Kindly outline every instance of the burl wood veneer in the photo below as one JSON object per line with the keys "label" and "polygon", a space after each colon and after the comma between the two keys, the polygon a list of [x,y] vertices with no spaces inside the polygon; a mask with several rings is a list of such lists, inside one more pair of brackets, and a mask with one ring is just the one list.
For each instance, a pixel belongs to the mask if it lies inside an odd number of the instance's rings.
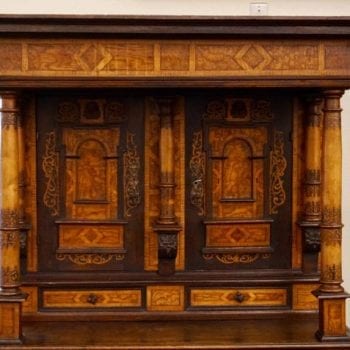
{"label": "burl wood veneer", "polygon": [[[350,84],[350,20],[346,18],[292,18],[70,17],[0,16],[0,191],[0,270],[0,343],[9,348],[65,349],[74,346],[99,349],[153,348],[232,348],[350,348],[346,325],[345,304],[348,295],[342,287],[341,256],[342,229],[341,206],[341,97]],[[187,337],[180,321],[190,330]]]}

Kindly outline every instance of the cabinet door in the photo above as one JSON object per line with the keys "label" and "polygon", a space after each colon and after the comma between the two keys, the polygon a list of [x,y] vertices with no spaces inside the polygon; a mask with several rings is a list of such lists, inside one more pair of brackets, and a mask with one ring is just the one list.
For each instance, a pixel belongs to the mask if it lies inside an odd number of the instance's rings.
{"label": "cabinet door", "polygon": [[142,184],[141,179],[143,169],[143,100],[137,96],[129,95],[127,97],[105,93],[102,97],[91,94],[70,94],[72,95],[46,94],[38,96],[37,110],[38,152],[38,202],[39,262],[41,270],[73,270],[80,269],[93,270],[98,269],[121,270],[141,270],[143,263],[143,236]]}
{"label": "cabinet door", "polygon": [[290,214],[291,200],[291,144],[290,140],[292,104],[291,98],[285,95],[253,93],[223,93],[218,96],[203,93],[188,96],[186,110],[187,169],[186,174],[187,187],[186,202],[186,237],[187,267],[193,269],[219,269],[280,268],[289,268],[291,253],[291,218]]}

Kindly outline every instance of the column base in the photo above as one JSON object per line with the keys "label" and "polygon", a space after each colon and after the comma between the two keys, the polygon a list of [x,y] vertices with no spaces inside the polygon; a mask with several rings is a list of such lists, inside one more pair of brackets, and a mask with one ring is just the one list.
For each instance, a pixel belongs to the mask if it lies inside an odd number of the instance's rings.
{"label": "column base", "polygon": [[22,303],[26,298],[26,294],[22,294],[14,296],[8,296],[0,295],[0,344],[22,344],[22,326],[21,322],[22,310]]}
{"label": "column base", "polygon": [[323,334],[322,333],[319,329],[315,334],[316,339],[320,341],[321,342],[350,342],[350,334],[348,331],[346,336],[327,336]]}
{"label": "column base", "polygon": [[324,342],[350,341],[350,335],[346,326],[346,299],[350,297],[348,293],[344,292],[340,293],[327,293],[316,290],[313,294],[318,298],[319,304],[319,328],[315,335],[318,340]]}

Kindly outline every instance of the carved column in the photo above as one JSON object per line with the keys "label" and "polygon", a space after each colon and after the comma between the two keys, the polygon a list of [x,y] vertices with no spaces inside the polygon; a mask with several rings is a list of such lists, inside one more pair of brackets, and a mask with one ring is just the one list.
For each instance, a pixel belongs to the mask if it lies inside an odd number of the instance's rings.
{"label": "carved column", "polygon": [[321,286],[315,293],[319,300],[319,309],[320,313],[319,328],[316,334],[319,339],[325,341],[343,340],[347,338],[345,314],[345,302],[348,295],[342,287],[341,250],[342,231],[341,210],[342,174],[341,116],[340,99],[343,93],[341,90],[328,90],[324,92],[325,99],[324,110],[323,137],[322,174],[322,210],[321,233]]}
{"label": "carved column", "polygon": [[175,261],[177,254],[178,238],[177,238],[180,228],[177,222],[175,214],[175,186],[174,172],[175,166],[174,162],[173,111],[173,100],[170,98],[161,98],[157,100],[160,119],[160,140],[159,144],[160,166],[160,214],[154,229],[158,234],[158,273],[161,275],[169,275],[175,272]]}
{"label": "carved column", "polygon": [[20,317],[21,319],[21,303],[23,300],[23,295],[20,289],[20,234],[19,211],[19,170],[18,137],[19,98],[15,92],[0,92],[0,117],[1,123],[0,146],[0,240],[1,244],[0,249],[1,274],[0,285],[0,342],[11,343],[16,343],[20,342],[21,334]]}
{"label": "carved column", "polygon": [[303,215],[300,224],[302,228],[303,238],[303,268],[304,272],[308,273],[317,271],[318,261],[318,257],[320,249],[320,230],[319,226],[321,221],[321,126],[322,116],[321,109],[322,99],[318,96],[314,96],[307,99],[306,131],[305,144],[305,173],[303,187]]}

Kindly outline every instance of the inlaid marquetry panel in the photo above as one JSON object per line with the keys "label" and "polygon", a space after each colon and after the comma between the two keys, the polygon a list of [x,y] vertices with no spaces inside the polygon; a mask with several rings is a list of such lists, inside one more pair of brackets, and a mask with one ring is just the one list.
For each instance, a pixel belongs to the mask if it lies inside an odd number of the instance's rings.
{"label": "inlaid marquetry panel", "polygon": [[184,311],[184,286],[148,286],[147,289],[147,311]]}
{"label": "inlaid marquetry panel", "polygon": [[37,287],[29,286],[22,286],[21,288],[22,292],[26,294],[27,296],[25,300],[23,301],[22,305],[22,309],[25,314],[29,314],[36,313],[38,310],[38,289]]}
{"label": "inlaid marquetry panel", "polygon": [[68,291],[60,290],[47,290],[43,291],[43,307],[48,308],[109,308],[132,307],[141,307],[141,290],[131,289],[129,290],[72,290]]}
{"label": "inlaid marquetry panel", "polygon": [[258,306],[283,306],[287,305],[287,290],[279,288],[273,289],[244,289],[235,289],[223,288],[221,289],[191,289],[191,306],[196,307],[218,307],[237,306],[241,307]]}
{"label": "inlaid marquetry panel", "polygon": [[[159,144],[160,122],[156,105],[152,99],[147,99],[146,104],[145,139],[145,181],[144,185],[145,189],[145,270],[157,270],[158,264],[158,236],[153,230],[153,225],[159,216],[160,211],[159,188],[160,179],[159,148]],[[185,204],[184,162],[185,152],[184,129],[184,103],[183,99],[177,98],[174,104],[174,123],[173,127],[174,145],[174,162],[176,166],[174,170],[175,185],[175,202],[174,200],[175,213],[179,226],[184,228],[185,214]],[[185,234],[183,229],[178,232],[178,248],[176,262],[176,269],[180,270],[184,268],[184,256]]]}
{"label": "inlaid marquetry panel", "polygon": [[124,239],[123,238],[124,229],[122,225],[90,225],[86,224],[82,225],[77,225],[61,224],[59,227],[59,249],[72,249],[103,248],[122,248]]}
{"label": "inlaid marquetry panel", "polygon": [[66,215],[68,218],[81,219],[112,219],[116,217],[118,200],[117,192],[118,177],[117,175],[118,163],[116,151],[119,143],[120,133],[119,128],[99,129],[79,129],[67,128],[63,130],[63,140],[66,150],[65,158],[66,166]]}
{"label": "inlaid marquetry panel", "polygon": [[243,76],[272,75],[292,75],[297,76],[314,75],[328,75],[347,74],[350,61],[350,49],[346,41],[336,40],[331,41],[324,40],[320,41],[312,40],[302,42],[293,40],[227,40],[223,41],[215,40],[184,40],[171,42],[164,40],[87,40],[75,39],[65,40],[53,39],[49,40],[31,39],[1,39],[0,44],[0,73],[4,75],[31,76],[113,76],[117,75],[136,76],[190,76],[217,75],[226,76],[234,74]]}
{"label": "inlaid marquetry panel", "polygon": [[267,143],[267,131],[265,127],[247,128],[227,128],[214,126],[209,128],[209,143],[211,147],[212,177],[211,175],[212,193],[212,209],[214,218],[254,218],[263,216],[264,208],[264,148]]}
{"label": "inlaid marquetry panel", "polygon": [[344,300],[340,299],[336,300],[337,299],[323,300],[323,328],[324,336],[333,336],[333,337],[346,335],[347,332],[345,320],[346,313]]}
{"label": "inlaid marquetry panel", "polygon": [[268,246],[270,245],[270,224],[247,224],[241,223],[239,224],[230,224],[206,225],[206,247],[245,247]]}
{"label": "inlaid marquetry panel", "polygon": [[2,302],[0,305],[0,338],[3,339],[10,340],[14,339],[14,340],[18,339],[20,323],[19,322],[20,307],[20,303],[10,303]]}
{"label": "inlaid marquetry panel", "polygon": [[317,310],[318,308],[318,302],[317,298],[311,293],[314,291],[319,287],[319,284],[294,284],[293,287],[293,309],[296,310]]}

